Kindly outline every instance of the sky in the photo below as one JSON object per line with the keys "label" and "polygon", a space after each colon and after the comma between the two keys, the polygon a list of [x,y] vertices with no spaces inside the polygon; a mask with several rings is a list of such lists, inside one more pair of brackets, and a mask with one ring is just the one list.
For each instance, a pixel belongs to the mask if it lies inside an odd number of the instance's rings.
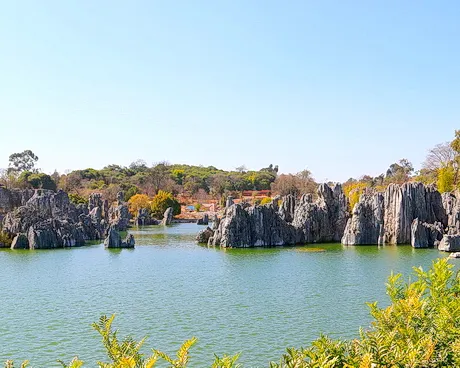
{"label": "sky", "polygon": [[149,164],[164,161],[232,169],[243,164],[249,169],[259,169],[270,164],[279,165],[280,171],[294,173],[308,168],[318,181],[344,181],[349,178],[384,173],[391,163],[407,157],[419,170],[429,148],[452,139],[456,128],[460,129],[460,1],[365,0],[359,1],[181,0],[152,1],[76,0],[11,1],[0,0],[0,167],[7,167],[10,153],[31,149],[39,158],[38,167],[47,172],[103,167],[109,164],[127,165],[140,158]]}

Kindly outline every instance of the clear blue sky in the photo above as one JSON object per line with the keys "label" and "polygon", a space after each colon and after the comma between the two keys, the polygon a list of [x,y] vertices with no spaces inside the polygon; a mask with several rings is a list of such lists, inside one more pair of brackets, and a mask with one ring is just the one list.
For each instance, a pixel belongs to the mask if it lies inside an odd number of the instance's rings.
{"label": "clear blue sky", "polygon": [[0,167],[6,167],[10,153],[31,149],[40,157],[39,166],[47,172],[90,167],[99,168],[112,163],[124,165],[141,158],[150,163],[166,160],[172,163],[202,164],[231,169],[243,164],[250,169],[258,169],[271,163],[279,165],[282,172],[294,172],[309,168],[317,180],[344,180],[364,174],[378,175],[399,158],[409,158],[418,169],[430,147],[451,139],[456,128],[460,128],[460,1],[319,1],[259,1],[243,0],[221,1],[107,1],[97,0],[16,1],[0,0]]}

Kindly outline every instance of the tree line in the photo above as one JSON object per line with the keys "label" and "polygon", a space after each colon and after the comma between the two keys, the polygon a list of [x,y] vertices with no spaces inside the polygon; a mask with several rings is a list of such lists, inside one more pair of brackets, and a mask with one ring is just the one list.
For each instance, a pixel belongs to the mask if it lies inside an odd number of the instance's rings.
{"label": "tree line", "polygon": [[[306,169],[296,174],[280,174],[278,166],[271,164],[259,170],[249,170],[243,165],[229,171],[222,170],[212,166],[200,166],[160,162],[148,166],[144,160],[137,160],[126,167],[114,164],[98,170],[91,168],[76,170],[63,174],[56,172],[49,175],[36,168],[38,158],[31,150],[15,153],[9,157],[9,167],[0,172],[0,184],[9,188],[27,188],[62,189],[69,193],[74,201],[82,201],[91,193],[97,191],[102,193],[108,200],[114,200],[119,191],[124,191],[126,201],[138,193],[152,198],[160,192],[170,193],[174,196],[183,195],[193,198],[205,197],[221,200],[229,195],[240,197],[243,191],[271,191],[271,195],[278,194],[283,195],[292,194],[298,196],[307,193],[315,194],[318,185],[310,171]],[[452,141],[438,144],[429,150],[421,169],[416,172],[411,162],[404,158],[390,165],[386,171],[378,176],[364,175],[358,178],[351,178],[343,183],[344,191],[349,198],[352,206],[358,201],[360,195],[366,190],[383,191],[391,183],[401,184],[410,181],[419,181],[425,184],[435,184],[440,192],[452,191],[460,186],[460,130],[456,130]]]}

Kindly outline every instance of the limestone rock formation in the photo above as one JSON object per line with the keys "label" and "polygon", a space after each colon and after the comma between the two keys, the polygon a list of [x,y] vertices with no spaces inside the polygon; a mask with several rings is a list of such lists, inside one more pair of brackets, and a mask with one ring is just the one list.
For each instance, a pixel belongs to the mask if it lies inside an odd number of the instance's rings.
{"label": "limestone rock formation", "polygon": [[217,228],[218,228],[220,223],[220,218],[216,215],[218,214],[214,214],[212,221],[212,227],[211,227],[214,232]]}
{"label": "limestone rock formation", "polygon": [[232,196],[228,196],[226,200],[226,208],[228,208],[234,204],[233,198]]}
{"label": "limestone rock formation", "polygon": [[200,225],[208,225],[209,223],[209,218],[208,214],[204,214],[203,217],[197,220],[197,224]]}
{"label": "limestone rock formation", "polygon": [[311,195],[303,195],[296,208],[292,224],[298,231],[297,243],[335,242],[341,239],[349,217],[348,201],[343,192],[341,185],[337,184],[332,188],[325,184],[321,184],[318,188],[318,198],[314,203]]}
{"label": "limestone rock formation", "polygon": [[460,233],[460,193],[458,191],[450,193],[442,193],[442,202],[447,218],[447,234],[453,234]]}
{"label": "limestone rock formation", "polygon": [[109,226],[115,225],[118,231],[124,231],[128,228],[130,217],[129,209],[127,204],[124,200],[124,195],[122,191],[117,194],[117,201],[109,208],[108,213],[108,220]]}
{"label": "limestone rock formation", "polygon": [[134,225],[139,226],[158,225],[160,223],[156,219],[152,218],[147,208],[140,208],[134,220]]}
{"label": "limestone rock formation", "polygon": [[411,229],[411,245],[415,248],[419,248],[438,247],[439,244],[443,237],[444,230],[442,225],[439,221],[433,224],[429,224],[425,222],[421,222],[418,218],[413,221]]}
{"label": "limestone rock formation", "polygon": [[439,245],[440,249],[456,249],[455,236],[460,236],[460,194],[454,193],[441,195],[434,187],[411,182],[400,185],[391,184],[384,193],[365,192],[354,207],[350,218],[349,205],[340,185],[331,187],[322,183],[318,188],[318,196],[314,202],[312,195],[305,195],[297,201],[292,195],[284,197],[278,209],[278,201],[262,206],[250,206],[246,204],[230,205],[209,240],[209,244],[227,247],[246,247],[341,241],[348,245],[373,244],[410,244],[414,247],[435,247]]}
{"label": "limestone rock formation", "polygon": [[23,206],[34,194],[34,189],[27,189],[23,190],[17,189],[8,189],[0,186],[0,214],[5,214],[13,210],[18,207]]}
{"label": "limestone rock formation", "polygon": [[27,235],[29,245],[29,249],[46,249],[68,247],[83,246],[85,243],[85,235],[81,227],[66,220],[50,219],[33,224],[28,230]]}
{"label": "limestone rock formation", "polygon": [[337,185],[332,188],[326,185],[321,185],[318,189],[318,199],[314,202],[311,195],[305,195],[298,201],[292,196],[283,197],[281,205],[278,209],[278,201],[263,205],[251,206],[247,204],[235,204],[226,209],[225,215],[208,243],[225,247],[243,247],[289,245],[308,242],[328,242],[340,240],[349,217],[347,200],[343,193],[341,186]]}
{"label": "limestone rock formation", "polygon": [[[401,185],[393,184],[389,185],[384,194],[376,193],[366,193],[361,196],[359,201],[353,210],[352,218],[347,224],[342,240],[343,244],[349,245],[372,244],[408,244],[413,242],[414,246],[421,246],[428,242],[428,246],[435,246],[448,222],[449,217],[446,213],[440,193],[433,187],[411,182]],[[417,218],[418,220],[413,227],[413,223]]]}
{"label": "limestone rock formation", "polygon": [[269,246],[290,244],[294,244],[296,239],[296,232],[293,226],[285,222],[271,204],[267,204],[262,206],[252,206],[246,207],[241,204],[234,204],[226,209],[226,214],[222,219],[210,242],[211,245],[219,245],[223,247],[242,247]]}
{"label": "limestone rock formation", "polygon": [[199,243],[203,243],[207,244],[210,238],[213,236],[214,232],[210,227],[206,227],[208,228],[202,230],[198,233],[196,237],[196,241]]}
{"label": "limestone rock formation", "polygon": [[[11,235],[24,234],[28,240],[28,248],[33,249],[53,248],[60,247],[79,246],[84,245],[85,240],[100,239],[103,231],[100,221],[100,216],[94,216],[80,206],[76,207],[69,199],[68,195],[62,191],[55,192],[48,190],[36,190],[31,198],[23,205],[10,212],[8,212],[3,221],[3,230]],[[22,247],[25,242],[22,236],[14,244],[15,247]]]}
{"label": "limestone rock formation", "polygon": [[287,194],[282,200],[282,202],[278,210],[280,218],[289,223],[293,222],[296,203],[296,198],[291,194]]}
{"label": "limestone rock formation", "polygon": [[361,197],[359,201],[355,206],[352,213],[352,217],[348,221],[342,239],[342,244],[383,244],[383,236],[384,232],[383,221],[383,206],[384,198],[381,193],[371,194],[364,193]]}
{"label": "limestone rock formation", "polygon": [[460,234],[454,235],[446,235],[448,234],[444,235],[438,247],[439,250],[447,252],[459,252],[460,250]]}
{"label": "limestone rock formation", "polygon": [[134,248],[135,244],[134,236],[132,234],[128,234],[124,241],[122,241],[121,237],[118,231],[117,230],[115,225],[113,225],[108,229],[108,234],[105,240],[104,239],[104,244],[106,248]]}
{"label": "limestone rock formation", "polygon": [[11,249],[29,249],[29,242],[26,234],[19,233],[21,234],[18,234],[14,237],[11,245]]}
{"label": "limestone rock formation", "polygon": [[429,223],[441,222],[444,226],[447,225],[447,217],[442,204],[441,194],[432,187],[423,185],[422,183],[406,183],[402,185],[391,184],[385,192],[384,211],[384,225],[385,229],[384,238],[384,243],[391,244],[409,244],[411,241],[411,226],[413,221],[417,218],[422,222]]}
{"label": "limestone rock formation", "polygon": [[160,224],[164,226],[169,225],[172,223],[173,215],[173,209],[172,207],[168,207],[165,212],[162,220]]}

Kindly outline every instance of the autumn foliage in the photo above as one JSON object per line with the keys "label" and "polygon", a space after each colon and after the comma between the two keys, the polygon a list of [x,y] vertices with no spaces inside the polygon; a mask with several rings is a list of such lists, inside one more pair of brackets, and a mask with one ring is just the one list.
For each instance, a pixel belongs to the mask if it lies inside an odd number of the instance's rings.
{"label": "autumn foliage", "polygon": [[134,216],[136,216],[139,210],[143,208],[148,209],[150,209],[150,204],[152,200],[150,197],[144,194],[134,194],[128,201],[129,209],[130,213]]}

